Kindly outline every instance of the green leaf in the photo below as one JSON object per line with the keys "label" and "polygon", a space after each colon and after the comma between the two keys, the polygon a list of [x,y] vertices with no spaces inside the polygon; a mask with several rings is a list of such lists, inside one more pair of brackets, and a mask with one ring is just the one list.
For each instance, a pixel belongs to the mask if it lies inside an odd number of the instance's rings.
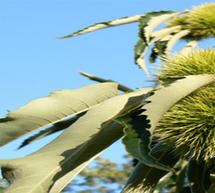
{"label": "green leaf", "polygon": [[[91,158],[87,161],[83,163],[79,166],[70,172],[69,172],[65,175],[57,180],[52,187],[49,192],[50,193],[55,193],[62,192],[63,189],[68,186],[71,181],[74,178],[76,174],[78,174],[88,165],[96,158],[100,155],[100,153],[102,153],[101,151],[98,155],[97,153],[95,156]],[[109,136],[107,137],[111,137],[113,136]],[[119,129],[117,128],[116,128],[114,129]],[[114,132],[115,134],[117,133],[115,132]]]}
{"label": "green leaf", "polygon": [[134,56],[135,62],[140,68],[144,70],[147,76],[149,76],[149,73],[145,63],[145,55],[147,51],[148,47],[146,43],[141,39],[136,43],[136,45],[134,47]]}
{"label": "green leaf", "polygon": [[40,131],[36,134],[24,140],[20,146],[17,148],[19,149],[26,146],[26,145],[30,145],[29,144],[44,137],[52,134],[65,129],[67,128],[79,119],[84,113],[82,113],[80,114],[75,116],[67,120],[64,120],[56,123],[52,126]]}
{"label": "green leaf", "polygon": [[168,41],[166,40],[162,40],[160,41],[156,41],[151,53],[149,59],[150,62],[153,63],[155,62],[158,56],[163,57],[161,56],[165,55],[165,51],[167,46]]}
{"label": "green leaf", "polygon": [[[150,167],[140,162],[139,162],[135,168],[133,172],[129,178],[128,181],[123,190],[122,193],[128,193],[132,192],[139,193],[150,193],[154,191],[157,184],[162,177],[166,174],[167,174],[167,171],[161,170],[154,167]],[[170,152],[166,152],[163,147],[159,144],[153,148],[151,153],[153,157],[155,157],[158,161],[164,165],[168,165],[169,167],[173,167],[178,160],[179,159]]]}
{"label": "green leaf", "polygon": [[156,192],[161,192],[165,190],[170,193],[181,192],[185,191],[184,190],[184,185],[187,184],[185,180],[186,180],[187,160],[179,160],[174,167],[176,172],[172,173],[173,172],[170,172],[162,178],[156,186]]}
{"label": "green leaf", "polygon": [[[8,181],[12,183],[7,192],[8,193],[33,193],[46,192],[52,188],[56,187],[59,190],[67,184],[68,184],[68,179],[72,179],[74,177],[94,158],[107,147],[117,140],[123,135],[122,126],[114,121],[115,118],[129,111],[139,105],[142,101],[145,95],[145,91],[138,91],[113,97],[107,100],[90,110],[73,124],[69,127],[58,137],[53,141],[38,151],[28,156],[22,158],[9,160],[0,160],[2,167],[3,175]],[[57,193],[55,190],[52,191]]]}
{"label": "green leaf", "polygon": [[165,54],[167,57],[168,57],[173,47],[177,42],[177,41],[181,39],[190,33],[190,31],[188,30],[183,30],[179,32],[175,34],[174,34],[168,43],[166,47]]}
{"label": "green leaf", "polygon": [[97,23],[93,25],[87,27],[71,34],[69,34],[69,35],[58,38],[59,39],[63,39],[73,37],[90,32],[105,28],[112,27],[112,26],[116,26],[120,25],[125,24],[136,22],[137,22],[141,19],[142,15],[137,15],[135,16],[125,17],[117,19],[112,21]]}
{"label": "green leaf", "polygon": [[211,83],[215,81],[215,75],[194,75],[192,76],[187,76],[186,78],[179,80],[167,87],[163,87],[157,90],[155,90],[153,95],[147,98],[141,108],[137,111],[124,116],[119,119],[125,126],[125,137],[123,141],[129,153],[139,160],[145,164],[149,166],[164,170],[169,170],[169,168],[161,164],[157,161],[150,155],[152,138],[153,132],[157,124],[162,117],[165,112],[173,105],[177,102],[197,89],[201,87]]}
{"label": "green leaf", "polygon": [[145,60],[145,56],[150,44],[151,44],[161,38],[175,31],[177,31],[181,28],[179,26],[163,29],[156,32],[152,32],[154,28],[155,28],[163,22],[178,14],[179,14],[179,12],[167,11],[162,11],[158,12],[152,12],[148,13],[144,16],[141,18],[139,26],[139,35],[140,39],[135,46],[134,50],[135,60],[136,64],[142,69],[143,69],[149,77],[149,73],[147,67],[146,69]]}
{"label": "green leaf", "polygon": [[139,40],[138,41],[134,47],[134,57],[135,61],[141,56],[144,51],[146,47],[146,43],[141,39]]}
{"label": "green leaf", "polygon": [[10,160],[1,160],[3,176],[11,183],[6,193],[43,193],[51,190],[56,193],[58,193],[54,190],[62,190],[74,177],[106,148],[119,139],[122,135],[122,126],[118,124],[113,124],[100,131],[94,129],[85,127],[83,130],[81,127],[75,129],[69,128],[57,139],[37,152],[23,158]]}
{"label": "green leaf", "polygon": [[161,87],[154,91],[154,95],[148,97],[146,101],[149,102],[141,108],[145,111],[139,115],[145,115],[150,122],[150,132],[153,133],[154,129],[155,129],[157,124],[160,120],[165,112],[167,112],[174,104],[180,100],[203,86],[213,83],[215,80],[215,76],[213,75],[205,74],[203,74],[199,75],[194,75],[186,76],[185,78],[178,80],[166,87]]}
{"label": "green leaf", "polygon": [[117,83],[103,83],[101,84],[96,84],[84,87],[79,89],[73,90],[63,90],[52,93],[47,97],[42,98],[32,101],[27,105],[18,109],[18,110],[9,113],[6,118],[0,119],[0,146],[4,145],[11,141],[16,139],[26,134],[50,125],[58,122],[88,110],[92,108],[103,101],[118,94]]}
{"label": "green leaf", "polygon": [[146,120],[146,116],[145,115],[141,116],[138,116],[144,111],[142,110],[134,110],[134,112],[132,112],[124,116],[117,119],[118,120],[124,125],[124,129],[125,137],[123,138],[123,142],[125,145],[126,149],[133,157],[137,159],[144,164],[150,167],[154,167],[158,169],[166,171],[172,170],[168,167],[158,162],[155,158],[151,156],[150,152],[151,150],[149,145],[150,143],[150,132],[146,129],[150,128],[150,125],[148,120]]}
{"label": "green leaf", "polygon": [[191,159],[189,162],[187,171],[187,175],[189,184],[192,191],[192,193],[207,193],[210,186],[210,173],[209,169],[206,164],[203,160],[197,160]]}
{"label": "green leaf", "polygon": [[152,31],[159,25],[164,22],[173,17],[179,14],[179,12],[169,11],[161,11],[157,12],[150,12],[143,16],[142,17],[140,21],[139,30],[139,37],[144,40],[144,41],[147,45],[149,44]]}

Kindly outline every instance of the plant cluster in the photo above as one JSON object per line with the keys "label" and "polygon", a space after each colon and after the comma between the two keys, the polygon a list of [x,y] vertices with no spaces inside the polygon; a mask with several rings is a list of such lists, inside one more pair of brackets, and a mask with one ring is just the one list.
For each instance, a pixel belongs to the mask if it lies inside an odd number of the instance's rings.
{"label": "plant cluster", "polygon": [[[135,22],[139,22],[139,38],[134,50],[135,63],[149,75],[145,62],[146,52],[151,49],[150,62],[155,62],[158,57],[164,62],[159,71],[155,76],[155,85],[149,89],[142,88],[135,91],[123,85],[84,73],[82,74],[101,83],[91,85],[75,90],[63,90],[53,93],[49,96],[31,102],[27,105],[9,114],[4,118],[0,120],[0,145],[2,146],[28,133],[48,127],[22,143],[22,147],[49,134],[61,130],[65,130],[61,135],[44,147],[28,156],[18,159],[0,160],[3,176],[11,184],[5,193],[57,193],[63,190],[73,178],[77,175],[106,148],[122,137],[126,149],[138,162],[123,189],[122,193],[176,192],[181,193],[189,192],[196,193],[213,193],[215,185],[214,177],[215,135],[214,126],[215,94],[215,50],[211,49],[203,50],[199,48],[195,50],[198,40],[215,36],[215,3],[208,3],[195,8],[181,12],[170,11],[150,12],[143,15],[139,15],[96,24],[61,38],[68,38],[104,28]],[[187,46],[172,56],[171,51],[176,42],[181,39],[187,40]],[[155,30],[157,26],[165,22],[163,29]],[[112,174],[107,173],[110,180]],[[120,89],[123,93],[118,92]]]}

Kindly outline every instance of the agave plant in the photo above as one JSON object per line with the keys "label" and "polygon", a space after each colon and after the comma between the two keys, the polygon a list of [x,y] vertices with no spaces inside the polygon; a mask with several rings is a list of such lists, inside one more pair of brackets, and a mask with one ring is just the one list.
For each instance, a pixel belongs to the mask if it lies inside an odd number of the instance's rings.
{"label": "agave plant", "polygon": [[[2,146],[24,135],[43,128],[39,133],[24,141],[20,148],[56,131],[63,130],[65,131],[54,140],[39,150],[25,157],[14,159],[0,160],[3,176],[10,184],[7,193],[57,193],[62,191],[65,186],[105,149],[113,143],[123,137],[122,141],[126,149],[133,157],[139,161],[123,190],[122,193],[159,192],[188,192],[199,193],[214,192],[215,140],[214,122],[215,118],[215,74],[215,50],[211,49],[203,50],[199,48],[194,49],[200,39],[215,37],[215,3],[208,3],[192,9],[181,12],[165,11],[153,12],[96,24],[61,38],[68,38],[104,28],[135,22],[139,22],[139,40],[135,46],[134,53],[135,62],[149,75],[145,62],[146,52],[151,48],[150,62],[154,62],[159,56],[163,64],[157,74],[154,75],[154,84],[151,89],[142,88],[135,91],[121,84],[85,73],[81,74],[100,83],[74,90],[63,90],[52,93],[48,97],[40,98],[17,110],[9,113],[5,118],[0,119],[0,145]],[[175,43],[181,39],[187,40],[187,45],[180,51],[172,55],[171,50]],[[155,29],[159,25],[164,23],[163,28]]]}

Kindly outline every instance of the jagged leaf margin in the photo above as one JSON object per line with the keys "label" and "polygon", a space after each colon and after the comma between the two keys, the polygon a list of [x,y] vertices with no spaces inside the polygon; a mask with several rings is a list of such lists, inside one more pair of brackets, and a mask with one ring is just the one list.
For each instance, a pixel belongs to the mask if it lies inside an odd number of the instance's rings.
{"label": "jagged leaf margin", "polygon": [[[56,182],[58,182],[57,188],[65,186],[66,181],[58,181],[63,177],[69,173],[69,178],[72,178],[78,174],[83,167],[80,167],[94,157],[122,136],[122,126],[114,121],[114,119],[136,107],[142,102],[145,95],[145,91],[137,91],[113,97],[107,100],[90,110],[77,121],[68,128],[58,137],[53,141],[38,151],[28,156],[22,158],[9,160],[0,160],[0,164],[3,166],[3,174],[7,179],[8,181],[12,183],[7,193],[31,193],[46,192],[53,187]],[[69,180],[65,176],[64,180]],[[44,168],[41,171],[40,168]]]}
{"label": "jagged leaf margin", "polygon": [[68,118],[86,111],[105,100],[114,96],[118,95],[117,83],[101,83],[87,86],[79,89],[73,90],[62,90],[55,92],[51,93],[49,96],[37,99],[22,107],[15,111],[9,113],[6,118],[0,119],[0,146],[4,145],[24,135],[34,131],[58,122]]}
{"label": "jagged leaf margin", "polygon": [[141,108],[136,112],[132,114],[126,115],[117,120],[122,122],[126,126],[125,133],[126,135],[123,141],[126,147],[129,152],[133,156],[148,166],[153,167],[164,170],[169,170],[169,168],[161,164],[154,159],[151,155],[151,144],[152,140],[153,132],[157,124],[162,117],[165,112],[176,103],[183,98],[190,94],[194,91],[202,87],[215,81],[215,76],[213,75],[203,74],[205,75],[194,75],[188,76],[182,79],[177,81],[166,87],[162,87],[154,91],[153,95],[146,98]]}

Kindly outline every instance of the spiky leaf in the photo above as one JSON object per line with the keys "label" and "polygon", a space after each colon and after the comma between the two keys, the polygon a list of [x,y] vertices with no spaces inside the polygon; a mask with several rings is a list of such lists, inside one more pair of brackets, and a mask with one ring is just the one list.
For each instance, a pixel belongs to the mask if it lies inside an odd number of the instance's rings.
{"label": "spiky leaf", "polygon": [[165,54],[167,57],[169,56],[173,47],[177,42],[177,41],[181,39],[190,33],[190,31],[188,30],[183,30],[173,35],[172,37],[168,42],[166,47]]}
{"label": "spiky leaf", "polygon": [[[83,167],[81,166],[86,166],[85,162],[89,163],[89,160],[96,156],[107,147],[122,136],[122,126],[114,121],[116,117],[121,115],[134,108],[142,102],[145,92],[141,91],[134,92],[114,97],[105,101],[105,102],[90,110],[77,121],[68,128],[57,138],[55,140],[38,151],[30,155],[23,158],[8,160],[0,160],[0,164],[2,164],[3,176],[5,176],[9,182],[12,182],[12,184],[6,193],[30,193],[47,192],[57,182],[56,188],[59,189],[65,185],[65,180],[69,180],[66,176],[63,181],[58,181],[62,177],[68,174],[70,179],[77,175]],[[43,171],[39,169],[43,167]]]}
{"label": "spiky leaf", "polygon": [[149,59],[150,62],[153,63],[155,62],[158,56],[163,57],[165,55],[165,51],[167,46],[168,40],[162,40],[160,41],[156,41],[151,53]]}
{"label": "spiky leaf", "polygon": [[141,108],[145,110],[141,115],[145,115],[150,122],[150,130],[152,134],[157,124],[167,110],[177,102],[194,91],[206,85],[213,83],[215,80],[215,75],[203,74],[201,75],[191,75],[184,78],[175,82],[168,86],[157,90],[154,95],[153,95],[146,99],[149,103],[146,104]]}
{"label": "spiky leaf", "polygon": [[125,24],[136,22],[137,22],[141,19],[142,15],[137,15],[135,16],[125,17],[111,21],[104,22],[98,23],[95,24],[87,27],[78,31],[73,33],[66,36],[64,36],[58,39],[63,39],[73,37],[90,32],[105,28],[112,27],[112,26],[116,26],[120,25]]}
{"label": "spiky leaf", "polygon": [[139,37],[148,45],[150,41],[151,32],[159,25],[169,19],[177,15],[180,12],[168,11],[160,11],[158,12],[150,12],[143,16],[142,17],[140,21],[139,30]]}
{"label": "spiky leaf", "polygon": [[149,146],[150,142],[150,132],[146,129],[150,128],[150,125],[148,120],[147,120],[145,115],[141,116],[138,115],[142,113],[142,110],[134,110],[134,112],[130,112],[130,113],[118,119],[124,126],[125,137],[123,138],[123,142],[125,145],[126,149],[133,157],[137,159],[144,164],[150,167],[154,167],[161,170],[169,171],[171,169],[170,168],[160,163],[149,153],[151,150]]}
{"label": "spiky leaf", "polygon": [[[160,120],[165,112],[172,106],[177,102],[197,89],[203,86],[211,83],[215,81],[215,75],[195,75],[193,76],[189,76],[170,85],[171,86],[161,88],[154,92],[154,94],[146,99],[145,104],[141,107],[141,111],[130,115],[126,115],[124,119],[120,117],[127,127],[126,134],[124,141],[127,150],[135,157],[147,165],[161,169],[168,169],[151,157],[150,152],[151,151],[150,147],[152,140],[152,135],[157,124]],[[192,84],[188,83],[192,82]]]}
{"label": "spiky leaf", "polygon": [[58,132],[67,128],[79,119],[84,113],[82,113],[78,115],[71,118],[70,119],[61,121],[56,123],[52,126],[40,131],[34,135],[29,137],[30,138],[25,139],[19,147],[18,147],[19,149],[25,147],[27,145],[28,145],[33,142],[44,137],[52,134]]}
{"label": "spiky leaf", "polygon": [[16,139],[21,136],[39,129],[55,123],[70,117],[88,110],[98,104],[105,100],[118,94],[117,87],[117,83],[104,83],[102,84],[96,84],[84,87],[79,89],[73,90],[63,90],[51,93],[50,96],[42,98],[32,101],[27,105],[22,107],[15,111],[9,113],[6,118],[0,119],[0,133],[1,131],[0,140],[0,146],[4,145],[9,142]]}

